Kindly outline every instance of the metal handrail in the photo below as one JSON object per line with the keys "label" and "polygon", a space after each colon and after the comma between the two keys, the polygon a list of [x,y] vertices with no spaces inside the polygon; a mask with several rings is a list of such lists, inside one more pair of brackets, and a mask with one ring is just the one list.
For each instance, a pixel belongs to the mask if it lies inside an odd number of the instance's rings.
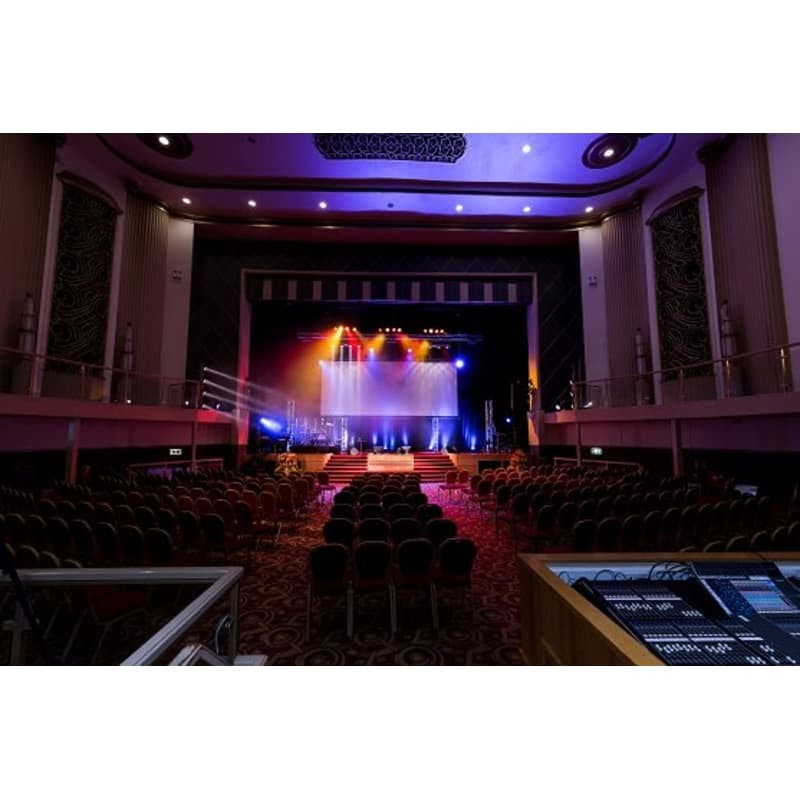
{"label": "metal handrail", "polygon": [[[46,370],[49,362],[59,365],[67,366],[79,369],[81,378],[81,398],[85,393],[83,382],[87,376],[95,374],[105,377],[121,376],[129,380],[140,380],[157,381],[160,385],[169,387],[182,386],[188,386],[193,387],[194,405],[198,405],[202,381],[185,377],[173,376],[127,369],[103,364],[95,364],[47,354],[31,352],[8,346],[0,346],[0,354],[4,354],[17,357],[21,360],[41,364],[37,369]],[[33,394],[32,375],[27,388],[27,394]]]}
{"label": "metal handrail", "polygon": [[[138,666],[152,664],[171,647],[227,593],[231,596],[231,620],[228,657],[233,663],[238,646],[239,583],[244,571],[242,567],[156,567],[152,568],[93,568],[71,569],[19,570],[19,576],[26,587],[82,586],[101,585],[167,585],[212,583],[208,588],[122,662],[121,666]],[[14,629],[14,637],[22,637],[23,627],[20,623]],[[0,575],[0,586],[10,584],[10,576]]]}
{"label": "metal handrail", "polygon": [[660,376],[660,384],[665,383],[665,376],[672,376],[677,379],[681,385],[681,396],[683,397],[683,383],[688,372],[702,368],[719,366],[725,369],[747,359],[773,354],[779,356],[782,375],[781,384],[784,391],[790,391],[791,387],[788,380],[788,370],[789,352],[794,348],[800,348],[800,340],[767,348],[665,368],[655,369],[644,372],[604,378],[594,378],[590,381],[572,381],[571,386],[585,389],[598,388],[602,389],[616,382],[631,382],[653,380]]}
{"label": "metal handrail", "polygon": [[587,465],[595,466],[604,465],[607,467],[635,467],[640,473],[644,470],[643,465],[637,462],[622,461],[614,460],[605,460],[589,458],[582,459],[580,463],[576,457],[555,457],[553,460],[554,465],[562,463],[567,463],[579,465]]}
{"label": "metal handrail", "polygon": [[134,471],[143,469],[158,468],[173,468],[185,465],[190,465],[194,469],[197,465],[210,464],[216,464],[224,467],[224,458],[206,458],[204,459],[179,459],[167,461],[129,464],[127,468],[129,474]]}

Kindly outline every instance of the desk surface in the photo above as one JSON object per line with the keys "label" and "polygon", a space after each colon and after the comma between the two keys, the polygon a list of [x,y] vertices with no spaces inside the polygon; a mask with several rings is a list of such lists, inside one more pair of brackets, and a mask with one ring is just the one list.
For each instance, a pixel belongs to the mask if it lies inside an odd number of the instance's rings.
{"label": "desk surface", "polygon": [[734,562],[749,561],[800,562],[800,552],[738,553],[604,553],[518,554],[521,591],[522,651],[526,663],[534,665],[664,665],[661,660],[558,576],[560,569],[579,573],[580,565],[586,565],[590,574],[606,565],[627,568],[640,564],[647,569],[654,564],[667,561],[676,562]]}

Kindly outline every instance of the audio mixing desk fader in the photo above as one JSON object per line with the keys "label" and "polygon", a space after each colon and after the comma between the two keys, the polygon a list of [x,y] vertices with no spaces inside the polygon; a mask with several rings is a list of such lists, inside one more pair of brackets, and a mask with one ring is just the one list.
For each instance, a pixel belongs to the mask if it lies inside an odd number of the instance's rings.
{"label": "audio mixing desk fader", "polygon": [[706,665],[759,666],[800,664],[800,591],[782,575],[775,565],[767,562],[720,564],[703,562],[691,564],[692,574],[686,579],[650,580],[578,580],[572,585],[667,664],[694,666]]}

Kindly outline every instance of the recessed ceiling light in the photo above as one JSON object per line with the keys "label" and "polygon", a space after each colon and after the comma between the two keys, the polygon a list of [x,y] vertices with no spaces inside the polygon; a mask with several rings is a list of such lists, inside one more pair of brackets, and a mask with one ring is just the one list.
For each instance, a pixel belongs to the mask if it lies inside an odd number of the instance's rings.
{"label": "recessed ceiling light", "polygon": [[525,144],[521,149],[524,154],[528,154],[531,150],[531,146],[529,144]]}
{"label": "recessed ceiling light", "polygon": [[586,213],[590,213],[594,211],[594,207],[592,206],[588,206],[584,209]]}
{"label": "recessed ceiling light", "polygon": [[250,208],[255,208],[257,204],[255,200],[251,199],[249,200],[248,201],[248,206],[252,207]]}
{"label": "recessed ceiling light", "polygon": [[319,208],[324,210],[325,209],[327,208],[327,203],[324,201],[320,201],[319,204]]}
{"label": "recessed ceiling light", "polygon": [[171,144],[169,137],[168,137],[164,135],[160,135],[158,138],[159,145],[160,144],[165,147],[167,147]]}
{"label": "recessed ceiling light", "polygon": [[526,213],[530,213],[531,209],[531,207],[530,206],[526,206],[523,208],[523,212]]}
{"label": "recessed ceiling light", "polygon": [[455,207],[456,212],[460,212],[463,211],[463,205],[461,204],[457,204]]}
{"label": "recessed ceiling light", "polygon": [[190,205],[191,203],[191,199],[187,197],[183,197],[182,200],[183,203],[187,205]]}
{"label": "recessed ceiling light", "polygon": [[604,150],[602,154],[604,158],[608,159],[612,158],[615,154],[615,152],[614,148],[610,147]]}

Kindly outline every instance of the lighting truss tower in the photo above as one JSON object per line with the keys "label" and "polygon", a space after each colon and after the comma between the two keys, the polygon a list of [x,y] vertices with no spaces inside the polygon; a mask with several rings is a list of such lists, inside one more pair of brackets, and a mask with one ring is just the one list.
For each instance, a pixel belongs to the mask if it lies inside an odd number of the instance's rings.
{"label": "lighting truss tower", "polygon": [[296,406],[294,400],[287,400],[287,437],[289,441],[293,441],[296,433]]}
{"label": "lighting truss tower", "polygon": [[440,445],[440,421],[438,417],[432,417],[432,425],[431,448],[433,450],[438,450]]}
{"label": "lighting truss tower", "polygon": [[484,442],[484,451],[491,451],[495,437],[495,428],[493,420],[493,401],[490,399],[485,401],[485,419]]}

